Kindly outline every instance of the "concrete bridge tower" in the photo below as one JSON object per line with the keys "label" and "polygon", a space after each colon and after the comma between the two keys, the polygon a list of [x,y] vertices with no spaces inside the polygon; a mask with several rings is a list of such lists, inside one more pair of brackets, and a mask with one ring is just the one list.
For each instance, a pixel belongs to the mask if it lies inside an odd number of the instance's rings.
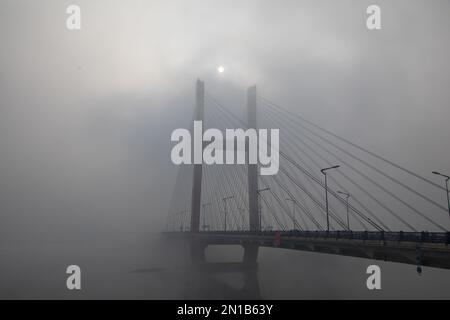
{"label": "concrete bridge tower", "polygon": [[[261,226],[259,219],[258,208],[258,164],[249,164],[249,144],[247,140],[246,145],[246,154],[248,170],[248,192],[249,214],[249,229],[254,232],[259,231]],[[190,229],[191,233],[198,233],[200,229],[201,199],[202,189],[202,164],[194,164],[193,172],[191,210],[191,222]],[[257,129],[257,104],[256,85],[247,89],[247,120],[248,128]],[[204,101],[205,91],[204,82],[197,80],[196,87],[196,98],[195,121],[203,121],[204,117]],[[244,264],[248,265],[252,264],[256,265],[259,245],[244,245]],[[194,262],[205,261],[204,251],[205,246],[193,238],[191,246],[191,256]],[[199,148],[203,150],[203,146],[193,146]]]}

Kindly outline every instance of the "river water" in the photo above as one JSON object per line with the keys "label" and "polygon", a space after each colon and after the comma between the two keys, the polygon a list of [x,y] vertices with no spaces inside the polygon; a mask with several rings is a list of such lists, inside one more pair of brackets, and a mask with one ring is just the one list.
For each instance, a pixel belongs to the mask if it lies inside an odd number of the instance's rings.
{"label": "river water", "polygon": [[[450,271],[423,267],[422,275],[417,275],[416,266],[323,254],[278,249],[260,248],[258,272],[249,278],[240,273],[218,274],[204,274],[193,269],[190,264],[188,247],[182,243],[167,241],[156,233],[145,237],[106,241],[67,243],[39,243],[3,244],[0,248],[0,298],[5,299],[199,299],[228,299],[251,298],[276,299],[450,299]],[[207,250],[208,260],[228,262],[240,260],[243,250],[238,247],[212,247]],[[70,292],[66,287],[66,267],[73,264],[81,267],[82,290]],[[381,266],[381,290],[368,290],[366,286],[366,269],[371,263]]]}

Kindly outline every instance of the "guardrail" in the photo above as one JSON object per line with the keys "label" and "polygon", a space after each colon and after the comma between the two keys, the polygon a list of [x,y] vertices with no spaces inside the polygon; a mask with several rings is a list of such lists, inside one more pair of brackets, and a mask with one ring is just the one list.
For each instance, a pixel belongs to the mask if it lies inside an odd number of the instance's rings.
{"label": "guardrail", "polygon": [[[200,232],[200,234],[222,235],[224,234],[250,236],[248,235],[259,236],[275,236],[278,234],[282,237],[324,238],[344,239],[355,240],[368,240],[408,242],[433,243],[450,244],[450,232],[405,232],[401,231],[397,232],[371,231],[306,231],[292,230],[290,231],[262,231],[258,232],[244,231],[229,231],[225,232],[221,231],[210,231]],[[187,234],[190,232],[166,232],[169,233],[183,233]]]}

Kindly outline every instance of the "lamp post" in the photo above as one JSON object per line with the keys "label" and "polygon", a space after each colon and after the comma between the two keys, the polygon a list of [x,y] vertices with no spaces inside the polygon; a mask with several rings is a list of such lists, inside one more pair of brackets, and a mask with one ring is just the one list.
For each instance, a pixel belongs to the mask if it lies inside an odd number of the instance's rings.
{"label": "lamp post", "polygon": [[227,226],[227,205],[226,201],[230,199],[234,198],[234,196],[227,196],[229,197],[222,198],[222,200],[224,203],[225,212],[224,213],[224,232],[226,232]]}
{"label": "lamp post", "polygon": [[184,230],[185,214],[189,211],[187,210],[184,210],[180,211],[181,224],[180,225],[180,231],[183,232]]}
{"label": "lamp post", "polygon": [[259,229],[261,232],[262,228],[262,216],[261,199],[260,201],[261,194],[262,192],[270,190],[270,188],[268,187],[266,188],[265,188],[257,190],[258,200],[259,219]]}
{"label": "lamp post", "polygon": [[203,231],[205,231],[207,227],[209,230],[209,225],[206,225],[206,221],[205,216],[206,215],[205,208],[208,206],[213,205],[211,204],[213,203],[210,202],[202,204],[202,214],[203,212],[202,219],[202,227]]}
{"label": "lamp post", "polygon": [[439,172],[434,171],[431,173],[438,175],[439,175],[446,178],[445,182],[446,184],[446,190],[447,202],[449,214],[449,218],[450,216],[450,202],[448,186],[448,181],[450,180],[450,176],[448,176],[444,174],[439,173]]}
{"label": "lamp post", "polygon": [[347,220],[347,224],[348,230],[350,230],[349,217],[349,202],[350,194],[345,192],[339,191],[336,192],[343,195],[346,197],[346,210]]}
{"label": "lamp post", "polygon": [[327,232],[329,232],[329,216],[328,199],[327,180],[327,176],[326,171],[333,169],[339,168],[340,166],[341,165],[338,165],[334,166],[321,169],[321,173],[325,176],[325,186],[326,204],[326,209],[327,227]]}
{"label": "lamp post", "polygon": [[295,231],[296,227],[295,221],[296,223],[295,214],[295,210],[296,200],[289,198],[284,199],[287,201],[291,201],[293,206],[293,214],[292,218],[293,226],[293,231],[294,229]]}
{"label": "lamp post", "polygon": [[241,207],[238,207],[238,210],[240,214],[241,218],[241,231],[244,231],[245,224],[244,219],[244,215],[245,209]]}

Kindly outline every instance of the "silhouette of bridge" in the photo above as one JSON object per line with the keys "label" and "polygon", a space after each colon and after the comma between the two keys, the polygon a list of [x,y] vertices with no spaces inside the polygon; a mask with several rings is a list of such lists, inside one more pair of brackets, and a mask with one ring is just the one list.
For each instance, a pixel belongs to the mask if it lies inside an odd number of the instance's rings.
{"label": "silhouette of bridge", "polygon": [[[193,120],[203,121],[203,127],[220,129],[233,128],[280,128],[279,174],[271,176],[258,176],[258,164],[236,165],[207,165],[197,164],[180,166],[167,221],[166,237],[190,241],[192,262],[206,269],[230,270],[256,267],[259,247],[272,247],[381,260],[417,265],[441,268],[450,268],[450,231],[449,208],[441,204],[445,196],[448,202],[448,189],[426,177],[418,174],[364,147],[358,145],[300,116],[302,108],[298,107],[293,111],[257,94],[256,87],[249,88],[247,92],[247,107],[234,110],[222,104],[205,90],[204,83],[198,79],[196,89],[196,106]],[[240,245],[244,247],[243,264],[208,264],[205,259],[205,248],[210,245]],[[244,109],[247,113],[245,118],[239,115]]]}

